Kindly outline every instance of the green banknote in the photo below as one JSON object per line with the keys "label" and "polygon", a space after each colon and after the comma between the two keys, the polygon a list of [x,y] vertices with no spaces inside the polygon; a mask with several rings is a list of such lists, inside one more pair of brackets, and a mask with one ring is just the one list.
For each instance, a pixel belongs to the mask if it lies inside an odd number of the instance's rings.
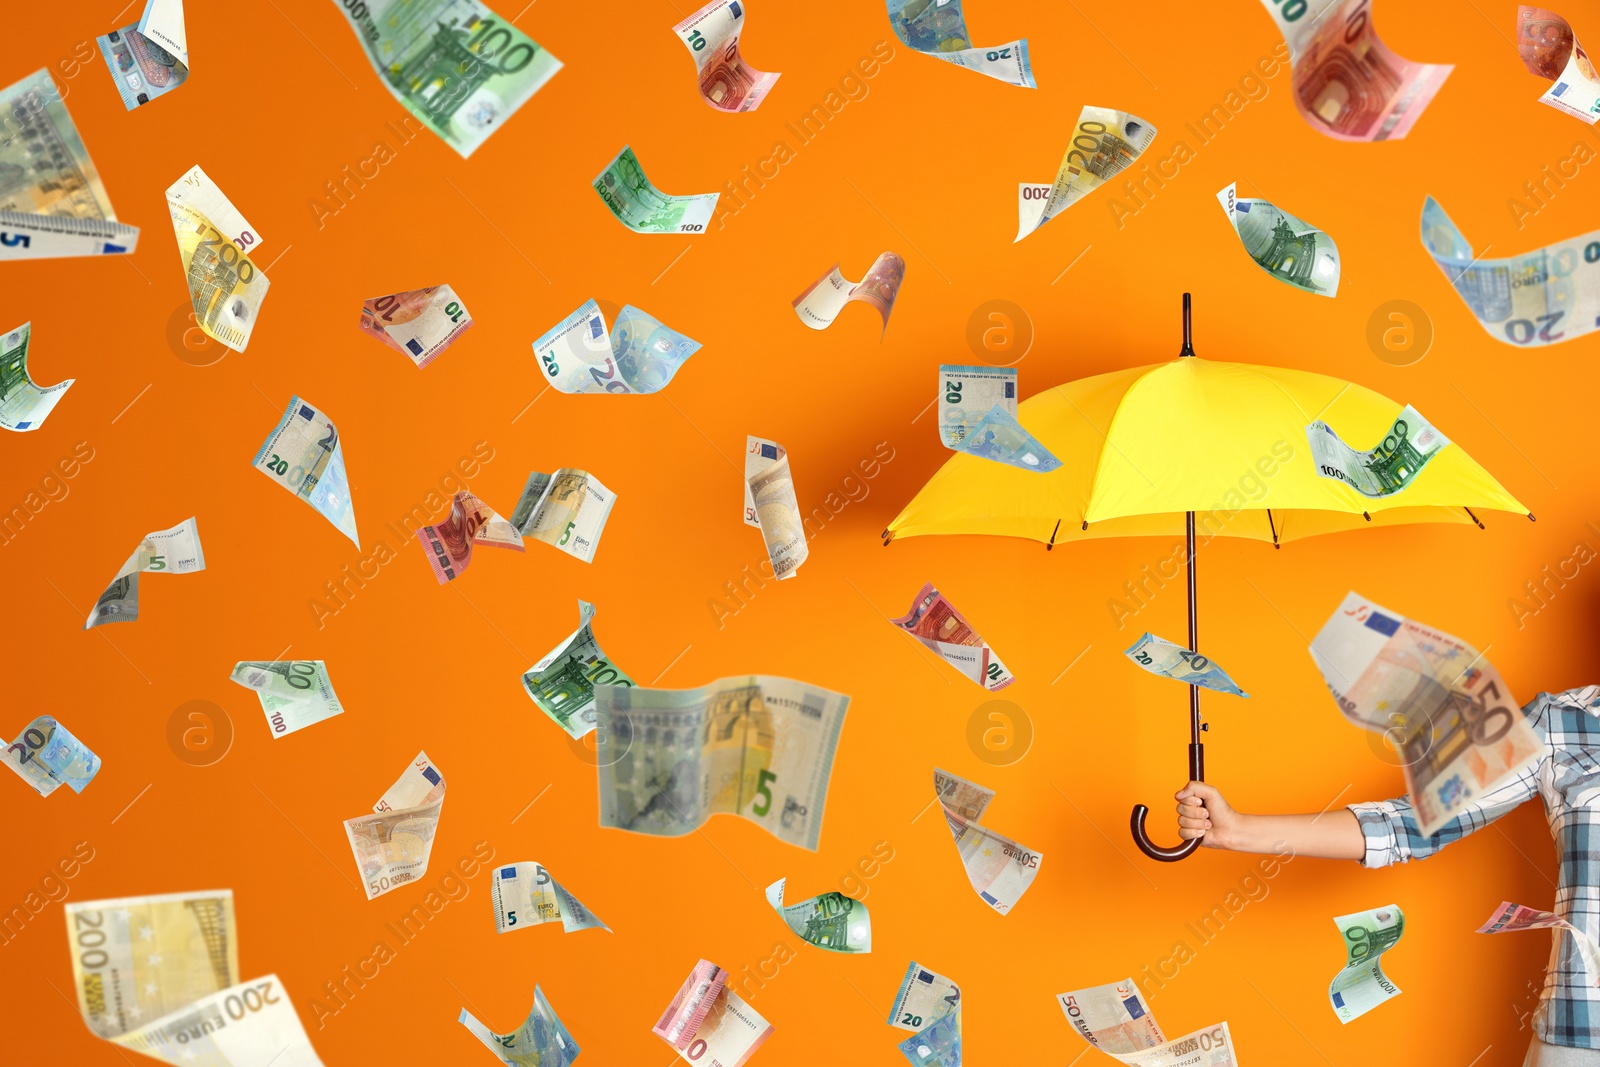
{"label": "green banknote", "polygon": [[1330,1003],[1342,1023],[1347,1023],[1399,994],[1401,990],[1388,979],[1381,967],[1381,955],[1397,943],[1403,932],[1405,920],[1403,913],[1397,904],[1334,918],[1347,948],[1347,963],[1335,976],[1329,987]]}
{"label": "green banknote", "polygon": [[1320,476],[1344,482],[1366,497],[1377,498],[1400,492],[1414,480],[1431,458],[1452,442],[1408,405],[1377,444],[1365,451],[1359,451],[1346,444],[1327,422],[1317,420],[1307,426],[1307,434],[1317,471]]}
{"label": "green banknote", "polygon": [[864,903],[834,890],[792,905],[784,905],[785,879],[780,879],[765,890],[767,900],[793,932],[807,942],[821,948],[842,953],[865,953],[871,951],[871,930],[870,917]]}
{"label": "green banknote", "polygon": [[703,233],[711,218],[720,194],[710,193],[681,196],[665,194],[655,187],[644,174],[637,158],[629,146],[625,146],[594,180],[594,187],[610,211],[629,229],[643,233]]}
{"label": "green banknote", "polygon": [[41,388],[33,382],[27,366],[31,322],[26,322],[0,338],[0,428],[18,432],[37,430],[76,379],[67,379],[54,385]]}
{"label": "green banknote", "polygon": [[1235,183],[1231,183],[1216,194],[1246,251],[1264,271],[1281,281],[1306,292],[1333,297],[1337,291],[1341,270],[1338,246],[1327,233],[1282,210],[1267,200],[1237,197]]}
{"label": "green banknote", "polygon": [[554,649],[526,670],[521,680],[528,695],[539,708],[573,738],[581,738],[595,728],[595,684],[634,686],[634,681],[605,657],[593,633],[594,605],[579,599],[580,626]]}
{"label": "green banknote", "polygon": [[476,0],[333,0],[349,20],[376,71],[393,95],[413,114],[462,156],[469,156],[560,69],[563,64],[516,27]]}
{"label": "green banknote", "polygon": [[343,708],[335,694],[324,661],[240,661],[232,671],[232,680],[257,694],[272,731],[272,737],[276,738],[342,713]]}

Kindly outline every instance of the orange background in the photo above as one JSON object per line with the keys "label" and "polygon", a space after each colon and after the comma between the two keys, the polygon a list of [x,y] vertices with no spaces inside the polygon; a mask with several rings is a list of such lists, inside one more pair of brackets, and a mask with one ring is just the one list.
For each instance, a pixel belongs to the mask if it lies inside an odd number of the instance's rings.
{"label": "orange background", "polygon": [[[32,319],[34,379],[78,382],[39,432],[6,437],[0,503],[8,511],[83,440],[95,456],[4,548],[12,602],[5,736],[54,713],[106,761],[87,791],[44,799],[0,775],[20,824],[0,875],[0,908],[16,906],[80,840],[96,854],[68,884],[71,900],[233,887],[244,977],[280,974],[323,1061],[492,1062],[455,1020],[462,1005],[500,1032],[520,1023],[540,982],[592,1065],[673,1060],[649,1029],[697,958],[752,970],[782,943],[795,954],[751,1001],[777,1028],[757,1064],[902,1063],[885,1013],[909,959],[961,983],[970,1063],[1067,1063],[1084,1053],[1052,995],[1154,968],[1257,864],[1210,850],[1172,867],[1138,857],[1125,830],[1130,804],[1151,803],[1157,840],[1175,840],[1168,799],[1184,777],[1186,692],[1121,657],[1143,629],[1184,640],[1183,591],[1173,583],[1119,630],[1106,602],[1173,547],[1166,539],[1088,542],[1049,552],[1029,541],[917,538],[882,548],[877,534],[945,459],[928,406],[939,362],[969,363],[968,316],[991,298],[1020,304],[1037,334],[1019,368],[1024,398],[1065,380],[1174,356],[1180,292],[1193,290],[1200,355],[1300,367],[1351,379],[1416,406],[1539,516],[1323,537],[1284,546],[1219,540],[1200,556],[1201,646],[1253,694],[1247,703],[1207,693],[1209,777],[1243,810],[1307,810],[1401,792],[1399,771],[1335,711],[1305,646],[1349,588],[1484,648],[1520,698],[1590,682],[1600,582],[1588,567],[1521,623],[1507,601],[1597,533],[1592,406],[1596,336],[1522,354],[1487,337],[1419,246],[1418,212],[1432,192],[1480,252],[1516,253],[1593,229],[1596,176],[1586,167],[1520,230],[1506,202],[1594,133],[1546,106],[1515,54],[1511,3],[1378,4],[1378,31],[1401,56],[1457,66],[1407,140],[1370,146],[1329,140],[1299,117],[1284,69],[1207,145],[1183,127],[1223,100],[1280,39],[1254,0],[1126,8],[972,0],[969,27],[986,46],[1027,35],[1040,90],[1018,89],[911,52],[895,40],[881,4],[750,4],[744,54],[784,76],[758,112],[726,116],[698,99],[691,58],[670,31],[688,4],[530,5],[516,22],[567,65],[468,161],[427,132],[401,147],[392,129],[406,113],[378,80],[338,7],[323,0],[272,0],[240,6],[189,5],[192,80],[167,98],[125,114],[91,38],[137,18],[139,6],[15,5],[3,84],[50,65],[120,217],[143,228],[133,257],[10,263],[1,327]],[[1226,1018],[1243,1063],[1520,1064],[1548,938],[1472,933],[1502,898],[1548,907],[1556,862],[1536,804],[1429,862],[1380,873],[1311,858],[1292,861],[1150,1000],[1171,1036]],[[598,829],[594,772],[520,690],[519,672],[574,629],[579,596],[595,602],[600,646],[638,681],[682,688],[749,671],[800,678],[852,695],[815,855],[726,816],[679,840]],[[617,932],[494,934],[485,871],[320,1029],[312,1002],[426,894],[416,886],[364,901],[340,821],[364,813],[421,748],[444,770],[450,786],[426,886],[486,840],[498,862],[537,860]],[[530,541],[525,555],[484,550],[449,588],[387,523],[422,505],[480,441],[494,450],[470,486],[508,514],[530,469],[588,468],[619,497],[592,566]],[[245,354],[184,346],[187,297],[162,191],[199,162],[258,230],[273,285]],[[529,343],[587,298],[637,305],[705,345],[662,394],[626,399],[546,393]],[[1051,180],[1084,103],[1124,108],[1159,127],[1153,160],[1185,140],[1197,156],[1119,231],[1106,188],[1014,246],[1016,182]],[[761,587],[720,624],[710,602],[765,551],[739,518],[745,434],[785,443],[808,512],[887,441],[894,456],[819,533],[797,580]],[[78,1020],[60,905],[53,902],[0,951],[11,1017],[4,1058],[112,1065],[122,1058]],[[989,697],[888,625],[927,579],[948,593],[1020,679],[1004,693],[1033,724],[1032,750],[1008,767],[988,766],[967,743],[968,719]],[[796,153],[744,208],[702,237],[635,235],[616,223],[587,184],[625,143],[667,193],[721,190],[783,139]],[[249,465],[293,393],[324,408],[341,430],[363,550]],[[1045,856],[1039,879],[1010,916],[998,917],[972,892],[930,798],[936,764],[998,790],[987,821]],[[1335,300],[1274,283],[1247,258],[1213,197],[1230,180],[1333,234],[1345,267]],[[477,324],[422,372],[355,328],[362,298],[447,281]],[[1404,997],[1342,1027],[1326,1001],[1344,953],[1331,916],[1395,902],[1408,912],[1406,937],[1384,962]],[[346,713],[273,741],[254,695],[228,681],[235,660],[325,659]],[[145,575],[138,623],[79,632],[88,608],[141,537],[196,515],[209,567],[195,576]],[[871,955],[844,958],[798,943],[760,892],[786,874],[792,899],[864,885],[875,928]],[[888,248],[909,264],[885,337],[872,310],[852,304],[826,333],[802,327],[789,301],[837,260],[852,279]],[[1376,359],[1364,337],[1372,310],[1393,298],[1418,302],[1438,331],[1427,358],[1402,369]],[[193,768],[167,747],[168,718],[195,699],[223,708],[236,734],[221,762]],[[803,148],[786,126],[824,99],[883,40],[895,55]],[[319,626],[311,602],[382,541],[399,554]],[[319,227],[312,203],[382,140],[395,157]],[[882,841],[895,855],[868,880],[843,881]],[[1600,34],[1600,7],[1564,8],[1581,34]]]}

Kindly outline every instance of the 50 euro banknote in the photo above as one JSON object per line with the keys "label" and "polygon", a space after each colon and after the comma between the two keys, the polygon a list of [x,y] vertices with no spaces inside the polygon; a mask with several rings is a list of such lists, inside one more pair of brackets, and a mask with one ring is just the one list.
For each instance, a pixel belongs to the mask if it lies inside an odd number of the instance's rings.
{"label": "50 euro banknote", "polygon": [[936,767],[933,778],[936,794],[970,883],[983,901],[1001,915],[1008,914],[1035,880],[1043,858],[1039,852],[1025,847],[981,824],[981,819],[995,795],[994,791]]}
{"label": "50 euro banknote", "polygon": [[1539,739],[1493,665],[1459,638],[1410,620],[1351,591],[1314,639],[1309,650],[1341,712],[1354,723],[1384,736],[1399,755],[1413,809],[1424,835],[1434,834],[1470,802],[1535,765],[1542,751]]}
{"label": "50 euro banknote", "polygon": [[1131,1067],[1236,1067],[1231,1036],[1226,1021],[1168,1041],[1130,978],[1119,982],[1058,994],[1057,1000],[1071,1026],[1088,1044]]}
{"label": "50 euro banknote", "polygon": [[446,780],[422,751],[373,807],[374,814],[346,820],[344,825],[368,901],[420,878],[426,872],[446,790]]}

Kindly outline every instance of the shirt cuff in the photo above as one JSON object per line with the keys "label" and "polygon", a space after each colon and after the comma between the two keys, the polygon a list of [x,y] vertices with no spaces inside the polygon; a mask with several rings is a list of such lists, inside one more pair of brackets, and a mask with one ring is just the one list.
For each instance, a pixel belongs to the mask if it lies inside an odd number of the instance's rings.
{"label": "shirt cuff", "polygon": [[1364,868],[1378,868],[1405,861],[1399,853],[1398,832],[1401,827],[1400,815],[1391,801],[1361,803],[1348,805],[1347,809],[1355,815],[1365,840],[1365,855],[1358,861]]}

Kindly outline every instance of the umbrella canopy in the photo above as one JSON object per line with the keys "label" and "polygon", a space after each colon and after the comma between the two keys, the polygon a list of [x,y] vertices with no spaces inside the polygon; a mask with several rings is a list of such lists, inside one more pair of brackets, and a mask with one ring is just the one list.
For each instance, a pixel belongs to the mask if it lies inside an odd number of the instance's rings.
{"label": "umbrella canopy", "polygon": [[1354,449],[1372,448],[1389,429],[1403,406],[1359,385],[1312,372],[1183,356],[1172,361],[1107,373],[1063,384],[1020,403],[1017,418],[1063,465],[1044,475],[962,453],[954,454],[888,526],[888,535],[981,534],[1030,538],[1048,545],[1094,536],[1183,535],[1190,510],[1201,537],[1225,535],[1277,542],[1350,529],[1421,522],[1476,523],[1476,510],[1529,511],[1454,442],[1436,454],[1404,489],[1387,497],[1367,498],[1342,482],[1318,475],[1305,428],[1316,419],[1324,420]]}

